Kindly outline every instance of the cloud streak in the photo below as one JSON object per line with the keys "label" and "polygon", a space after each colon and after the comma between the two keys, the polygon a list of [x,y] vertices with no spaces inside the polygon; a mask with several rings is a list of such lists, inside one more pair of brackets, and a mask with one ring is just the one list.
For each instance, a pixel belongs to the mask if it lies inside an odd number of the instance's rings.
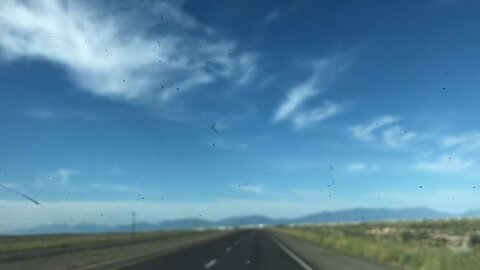
{"label": "cloud streak", "polygon": [[78,174],[79,172],[80,171],[74,169],[70,169],[60,168],[53,172],[52,172],[45,177],[43,177],[35,179],[34,184],[35,186],[40,187],[48,186],[50,184],[59,184],[64,186],[69,184],[72,177]]}
{"label": "cloud streak", "polygon": [[126,184],[122,183],[99,182],[98,182],[97,183],[93,183],[87,186],[89,187],[89,188],[106,191],[111,191],[121,193],[136,193],[142,190],[138,188],[131,185]]}
{"label": "cloud streak", "polygon": [[459,135],[453,135],[447,136],[440,141],[440,146],[445,149],[456,149],[467,152],[469,151],[473,151],[479,148],[480,148],[480,133],[476,132],[472,132],[472,133],[463,134]]}
{"label": "cloud streak", "polygon": [[51,120],[58,119],[59,117],[59,115],[55,112],[51,110],[47,109],[43,109],[37,108],[35,109],[29,109],[24,112],[25,116],[26,116],[33,119],[40,120]]}
{"label": "cloud streak", "polygon": [[[150,98],[166,102],[183,93],[206,83],[210,83],[222,78],[232,78],[240,83],[246,83],[252,76],[251,70],[255,65],[255,58],[254,54],[236,52],[237,45],[234,41],[222,39],[209,27],[201,24],[183,11],[181,5],[173,2],[156,2],[144,1],[127,10],[109,8],[106,3],[67,1],[56,0],[48,1],[27,1],[3,1],[0,16],[0,58],[8,62],[27,58],[46,60],[64,67],[79,87],[95,95],[109,98],[125,100],[146,100]],[[96,5],[106,5],[107,11],[103,11]]]}
{"label": "cloud streak", "polygon": [[378,166],[373,164],[369,164],[362,162],[356,162],[358,163],[353,163],[348,165],[345,169],[350,172],[374,172],[378,170]]}
{"label": "cloud streak", "polygon": [[399,148],[418,137],[418,133],[406,130],[396,123],[400,122],[400,118],[389,115],[385,115],[376,118],[365,124],[357,124],[349,127],[348,129],[353,139],[364,142],[380,142],[384,146],[391,148]]}
{"label": "cloud streak", "polygon": [[263,185],[252,185],[244,184],[242,185],[239,184],[235,185],[231,185],[231,189],[232,188],[236,190],[244,191],[257,194],[261,194],[265,193],[265,190]]}
{"label": "cloud streak", "polygon": [[346,106],[329,101],[323,101],[322,105],[310,109],[302,108],[308,101],[324,92],[328,83],[346,69],[350,64],[350,60],[345,56],[338,56],[322,59],[315,62],[312,69],[312,74],[303,82],[293,87],[287,94],[284,100],[278,107],[273,118],[273,122],[291,121],[295,128],[301,128],[320,122],[339,114]]}
{"label": "cloud streak", "polygon": [[447,155],[443,155],[436,160],[428,161],[421,161],[415,164],[414,168],[418,170],[437,173],[455,173],[464,171],[474,166],[476,162],[472,160],[465,159],[458,157],[454,157]]}
{"label": "cloud streak", "polygon": [[374,119],[370,122],[366,124],[358,124],[350,127],[349,130],[351,133],[352,137],[358,140],[366,142],[371,142],[377,139],[377,134],[374,134],[377,130],[389,125],[390,125],[399,121],[397,117],[386,115]]}
{"label": "cloud streak", "polygon": [[388,146],[392,148],[398,148],[402,146],[403,144],[408,142],[416,138],[417,134],[414,132],[407,132],[406,130],[402,130],[400,126],[396,125],[396,126],[391,127],[383,131],[382,136],[383,134],[383,143]]}

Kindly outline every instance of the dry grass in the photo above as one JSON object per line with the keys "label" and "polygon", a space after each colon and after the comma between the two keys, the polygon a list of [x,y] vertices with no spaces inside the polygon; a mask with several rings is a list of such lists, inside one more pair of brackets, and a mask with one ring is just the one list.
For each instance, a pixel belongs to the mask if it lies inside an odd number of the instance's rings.
{"label": "dry grass", "polygon": [[323,246],[348,254],[366,257],[404,269],[441,270],[460,269],[467,270],[480,269],[480,220],[463,220],[426,221],[420,222],[394,222],[339,225],[302,226],[277,228],[277,230],[311,241]]}
{"label": "dry grass", "polygon": [[29,251],[43,249],[65,248],[96,245],[113,243],[118,244],[126,244],[130,243],[154,240],[166,240],[170,238],[182,238],[207,233],[207,231],[170,231],[166,232],[149,232],[137,233],[133,235],[129,233],[86,234],[55,234],[45,235],[23,236],[0,236],[0,255],[7,253]]}

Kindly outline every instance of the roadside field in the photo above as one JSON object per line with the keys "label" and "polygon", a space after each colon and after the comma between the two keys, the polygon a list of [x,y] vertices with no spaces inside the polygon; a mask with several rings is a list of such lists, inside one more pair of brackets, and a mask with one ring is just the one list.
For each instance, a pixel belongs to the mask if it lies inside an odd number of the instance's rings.
{"label": "roadside field", "polygon": [[125,262],[154,255],[158,256],[199,243],[217,238],[230,233],[228,230],[207,230],[203,231],[179,231],[157,232],[146,232],[133,234],[125,233],[91,234],[76,234],[21,236],[0,236],[0,246],[3,250],[0,254],[0,269],[11,270],[26,269],[49,270],[82,269],[106,269]]}
{"label": "roadside field", "polygon": [[299,226],[277,227],[275,230],[313,242],[324,247],[341,253],[369,258],[379,262],[388,264],[401,269],[425,269],[440,270],[461,269],[465,270],[472,269],[479,269],[480,261],[480,220],[474,219],[459,219],[455,220],[421,221],[417,222],[389,222],[350,224],[320,225]]}
{"label": "roadside field", "polygon": [[176,239],[186,238],[207,233],[209,231],[166,231],[162,232],[141,232],[133,234],[129,233],[115,233],[93,234],[52,234],[42,235],[20,236],[0,236],[0,256],[12,253],[25,252],[38,250],[59,249],[63,249],[81,247],[85,247],[110,244],[115,245],[119,245],[149,241]]}

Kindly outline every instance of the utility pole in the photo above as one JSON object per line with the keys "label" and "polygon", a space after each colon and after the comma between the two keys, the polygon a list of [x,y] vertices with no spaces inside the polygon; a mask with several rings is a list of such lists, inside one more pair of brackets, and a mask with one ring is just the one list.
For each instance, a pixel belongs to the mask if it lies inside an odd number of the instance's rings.
{"label": "utility pole", "polygon": [[131,221],[132,222],[131,225],[131,230],[132,234],[135,234],[136,226],[136,213],[135,211],[130,214],[132,214]]}

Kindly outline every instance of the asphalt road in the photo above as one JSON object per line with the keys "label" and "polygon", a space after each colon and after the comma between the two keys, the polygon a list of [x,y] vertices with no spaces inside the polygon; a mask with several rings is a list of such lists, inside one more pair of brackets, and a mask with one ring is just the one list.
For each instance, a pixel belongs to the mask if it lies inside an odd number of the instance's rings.
{"label": "asphalt road", "polygon": [[208,242],[185,249],[171,254],[126,266],[118,269],[127,270],[134,270],[155,269],[170,270],[209,269],[214,270],[227,269],[231,270],[244,269],[252,270],[257,269],[267,270],[271,269],[280,270],[284,269],[293,270],[309,270],[313,269],[271,234],[267,231],[259,230],[252,230],[250,231],[243,231],[233,234]]}

